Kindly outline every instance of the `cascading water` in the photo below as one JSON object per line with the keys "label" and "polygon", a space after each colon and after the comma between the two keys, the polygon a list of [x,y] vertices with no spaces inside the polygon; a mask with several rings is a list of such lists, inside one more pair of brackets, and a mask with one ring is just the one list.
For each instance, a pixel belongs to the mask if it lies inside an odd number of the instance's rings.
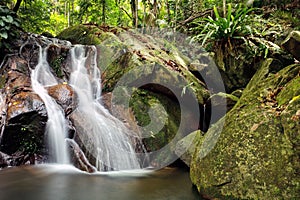
{"label": "cascading water", "polygon": [[[90,46],[76,45],[69,50],[71,62],[70,68],[71,70],[69,83],[75,91],[78,102],[77,107],[72,113],[74,126],[77,131],[76,133],[77,137],[87,136],[87,140],[82,139],[85,150],[97,161],[94,162],[98,171],[119,170],[140,169],[141,166],[134,150],[131,139],[138,139],[137,135],[133,134],[122,122],[109,113],[100,102],[101,98],[100,72],[97,66],[97,52],[95,46]],[[45,87],[53,86],[58,84],[57,80],[51,72],[49,64],[47,61],[47,52],[48,48],[43,49],[39,44],[39,58],[37,66],[31,72],[32,89],[40,96],[44,103],[47,111],[48,119],[46,127],[46,135],[48,135],[50,156],[54,163],[66,164],[70,163],[67,151],[67,144],[66,140],[68,130],[67,126],[68,122],[65,117],[64,111],[48,93]]]}
{"label": "cascading water", "polygon": [[72,63],[72,70],[69,82],[74,89],[79,99],[78,106],[75,112],[80,116],[84,134],[88,134],[93,141],[93,145],[87,146],[88,149],[96,159],[96,166],[99,171],[112,170],[119,170],[138,169],[140,166],[138,159],[130,141],[129,135],[133,136],[131,132],[125,127],[123,123],[114,117],[101,105],[100,100],[101,96],[100,75],[99,69],[97,68],[96,55],[96,51],[95,47],[85,47],[81,45],[77,45],[70,50]]}
{"label": "cascading water", "polygon": [[66,125],[67,123],[63,111],[53,98],[49,96],[47,91],[45,87],[56,85],[58,84],[55,78],[51,72],[49,65],[47,61],[47,48],[43,49],[39,44],[39,58],[37,66],[31,72],[31,80],[33,91],[38,94],[43,101],[45,105],[47,111],[48,119],[46,127],[46,134],[48,138],[49,148],[50,154],[53,158],[52,157],[54,163],[67,164],[69,163],[69,157],[67,152],[67,148],[66,144],[65,139],[67,135],[67,129]]}

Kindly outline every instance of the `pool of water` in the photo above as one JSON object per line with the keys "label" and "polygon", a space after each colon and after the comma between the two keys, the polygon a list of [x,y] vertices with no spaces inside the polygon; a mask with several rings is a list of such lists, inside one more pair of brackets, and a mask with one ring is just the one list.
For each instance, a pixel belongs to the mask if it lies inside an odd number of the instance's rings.
{"label": "pool of water", "polygon": [[158,171],[144,170],[140,170],[91,174],[84,173],[71,166],[61,165],[42,165],[38,166],[28,166],[4,169],[0,171],[0,199],[5,200],[25,199],[36,200],[119,200],[195,200],[200,198],[196,191],[195,191],[189,178],[189,174],[187,171],[174,168],[166,168]]}

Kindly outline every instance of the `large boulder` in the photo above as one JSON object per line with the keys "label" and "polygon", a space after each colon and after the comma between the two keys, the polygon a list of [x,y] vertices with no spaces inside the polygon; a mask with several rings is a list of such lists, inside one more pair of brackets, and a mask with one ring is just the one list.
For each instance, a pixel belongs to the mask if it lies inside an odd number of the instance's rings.
{"label": "large boulder", "polygon": [[199,130],[198,130],[191,133],[179,141],[176,145],[175,152],[186,165],[190,167],[190,166],[192,159],[193,154],[197,145],[201,145],[198,143],[201,143],[202,145],[203,139],[203,132],[202,132]]}
{"label": "large boulder", "polygon": [[[103,93],[112,93],[111,103],[107,103],[107,105],[113,105],[117,107],[121,105],[127,110],[129,116],[131,111],[142,132],[144,127],[150,124],[156,124],[159,128],[162,121],[166,123],[162,125],[160,130],[152,130],[150,125],[150,129],[146,129],[147,135],[143,140],[148,151],[155,151],[167,145],[175,136],[179,132],[180,138],[199,128],[199,110],[209,97],[209,93],[204,83],[195,74],[195,69],[192,70],[191,61],[180,53],[178,49],[170,43],[165,40],[155,38],[160,33],[146,34],[142,34],[137,31],[113,27],[89,25],[79,25],[67,29],[58,35],[59,39],[69,40],[74,43],[87,44],[91,44],[96,45],[98,52],[98,65],[101,71],[102,77],[102,89]],[[179,102],[186,102],[186,113],[180,110]],[[151,109],[155,111],[156,105],[161,105],[164,109],[156,109],[156,111],[161,113],[154,113],[155,117],[151,116]],[[188,123],[183,124],[179,131],[181,116],[183,115]],[[191,108],[192,101],[196,102],[198,108]],[[109,108],[113,114],[115,109]],[[167,118],[165,122],[163,118]]]}
{"label": "large boulder", "polygon": [[[276,73],[272,73],[272,69],[276,68],[276,63],[271,59],[264,61],[259,69],[246,87],[239,101],[229,113],[212,127],[208,131],[203,142],[199,142],[194,152],[191,164],[191,177],[192,181],[197,187],[200,193],[205,194],[213,198],[250,199],[295,199],[299,198],[299,183],[300,179],[299,174],[300,167],[299,160],[300,153],[299,149],[300,139],[300,122],[299,118],[300,110],[300,79],[299,75],[300,65],[291,65],[283,69]],[[220,135],[214,134],[223,128]]]}

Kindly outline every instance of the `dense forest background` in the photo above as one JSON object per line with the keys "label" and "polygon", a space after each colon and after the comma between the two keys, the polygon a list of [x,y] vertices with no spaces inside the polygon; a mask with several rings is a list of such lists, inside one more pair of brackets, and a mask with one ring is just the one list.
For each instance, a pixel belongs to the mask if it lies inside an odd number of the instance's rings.
{"label": "dense forest background", "polygon": [[[234,23],[234,20],[243,19],[236,15],[250,12],[239,12],[237,5],[242,4],[249,11],[251,7],[257,8],[254,15],[249,15],[251,19],[247,20],[257,21],[266,20],[272,17],[283,20],[282,23],[274,21],[267,24],[273,26],[278,24],[282,24],[299,28],[300,22],[299,0],[267,0],[263,1],[253,0],[166,0],[1,0],[1,4],[8,7],[11,10],[17,13],[21,21],[20,26],[26,31],[36,33],[43,33],[48,32],[55,36],[64,29],[72,25],[89,23],[98,24],[105,24],[117,26],[136,27],[154,26],[162,28],[172,28],[190,33],[199,33],[199,28],[203,29],[203,25],[208,16],[215,20],[216,14],[213,10],[214,5],[218,9],[220,16]],[[5,21],[4,17],[7,13],[2,6],[0,16],[1,14],[0,24],[3,30],[5,23],[10,22],[10,18]],[[227,7],[230,2],[232,4],[231,8]],[[2,32],[0,37],[5,37]],[[247,25],[256,25],[250,23]]]}
{"label": "dense forest background", "polygon": [[[9,41],[12,41],[14,37],[18,36],[20,30],[33,33],[42,34],[46,36],[56,36],[63,30],[71,26],[79,24],[90,24],[102,26],[117,26],[137,28],[151,27],[160,28],[167,28],[184,33],[193,41],[199,42],[207,51],[214,51],[217,49],[232,49],[232,46],[242,46],[247,49],[247,57],[252,58],[265,58],[275,56],[282,51],[280,44],[292,30],[300,30],[300,0],[267,0],[263,1],[253,0],[139,0],[1,0],[0,7],[0,46],[9,49]],[[226,54],[221,53],[220,60]],[[217,64],[222,68],[222,63]]]}

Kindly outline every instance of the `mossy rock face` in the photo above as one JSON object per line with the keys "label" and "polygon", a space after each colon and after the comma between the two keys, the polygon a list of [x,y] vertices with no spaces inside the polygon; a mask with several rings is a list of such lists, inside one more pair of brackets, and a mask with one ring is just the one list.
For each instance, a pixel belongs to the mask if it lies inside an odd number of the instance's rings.
{"label": "mossy rock face", "polygon": [[67,29],[66,29],[58,35],[57,34],[57,38],[64,39],[62,40],[67,40],[75,44],[93,45],[101,43],[101,41],[100,37],[96,37],[102,34],[103,32],[102,30],[94,26],[90,26],[78,25],[79,26],[74,26]]}
{"label": "mossy rock face", "polygon": [[[205,100],[209,97],[209,93],[201,81],[195,77],[189,69],[189,64],[177,49],[165,40],[154,40],[151,36],[139,33],[132,30],[128,30],[119,28],[105,27],[99,27],[92,25],[87,26],[83,25],[76,25],[65,30],[57,36],[58,38],[71,41],[72,43],[79,44],[96,45],[98,50],[98,64],[101,70],[103,80],[103,91],[108,92],[113,90],[115,85],[120,79],[122,76],[130,71],[139,76],[143,73],[145,78],[148,78],[149,81],[161,81],[161,85],[168,81],[174,85],[178,85],[178,90],[182,91],[188,84],[191,91],[193,91],[200,104],[203,104]],[[173,76],[171,80],[166,77],[169,73],[177,75],[177,81]],[[166,69],[164,73],[158,73],[154,70],[162,68]],[[138,77],[133,77],[130,83]],[[150,77],[155,73],[156,73],[154,78]]]}
{"label": "mossy rock face", "polygon": [[[180,114],[181,116],[179,104],[174,102],[171,99],[167,98],[162,95],[153,93],[146,90],[140,89],[133,93],[132,98],[130,102],[130,107],[131,107],[140,126],[144,127],[151,123],[151,120],[155,120],[156,125],[162,121],[166,120],[162,128],[156,132],[150,133],[149,137],[144,138],[143,141],[148,151],[153,151],[158,150],[162,147],[169,143],[170,141],[178,131],[178,129],[180,122]],[[152,116],[148,111],[156,105],[162,105],[165,110],[155,110],[159,113],[152,113],[156,116]]]}
{"label": "mossy rock face", "polygon": [[[300,126],[299,121],[300,109],[299,93],[300,89],[299,76],[300,65],[292,65],[285,68],[275,74],[270,73],[272,70],[272,59],[268,59],[262,63],[261,67],[256,73],[245,89],[239,101],[229,113],[206,133],[203,144],[197,146],[192,158],[191,169],[191,177],[192,181],[197,187],[200,192],[215,198],[230,199],[298,199],[300,186],[298,173],[300,169],[299,160]],[[222,127],[223,122],[224,126],[220,135],[214,135],[216,131]],[[214,148],[210,148],[213,144]]]}
{"label": "mossy rock face", "polygon": [[[162,165],[169,164],[179,158],[174,154],[176,143],[188,133],[198,128],[199,121],[193,120],[193,113],[188,110],[184,110],[183,113],[179,105],[179,103],[164,95],[144,89],[135,89],[131,92],[123,88],[122,91],[113,93],[112,102],[112,110],[118,106],[128,105],[129,110],[134,114],[134,117],[138,124],[139,128],[139,133],[147,151],[150,152],[155,152],[150,155],[150,164],[154,167],[159,167]],[[129,103],[124,102],[126,98],[125,93],[131,93]],[[187,123],[182,122],[181,118],[183,114]],[[124,112],[128,112],[125,107]]]}
{"label": "mossy rock face", "polygon": [[195,149],[198,145],[202,145],[203,139],[204,139],[203,134],[204,133],[199,130],[198,130],[191,133],[179,141],[176,145],[175,153],[179,156],[182,161],[188,166],[190,166],[193,154],[195,150]]}

